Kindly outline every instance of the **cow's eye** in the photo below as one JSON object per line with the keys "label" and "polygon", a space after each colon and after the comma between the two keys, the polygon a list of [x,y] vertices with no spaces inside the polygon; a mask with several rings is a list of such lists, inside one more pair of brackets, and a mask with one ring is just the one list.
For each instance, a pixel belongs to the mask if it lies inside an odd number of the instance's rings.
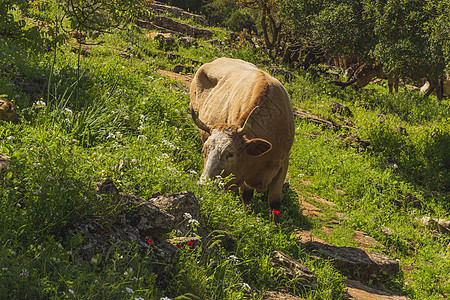
{"label": "cow's eye", "polygon": [[234,156],[234,153],[232,152],[228,152],[226,155],[226,159],[228,159]]}

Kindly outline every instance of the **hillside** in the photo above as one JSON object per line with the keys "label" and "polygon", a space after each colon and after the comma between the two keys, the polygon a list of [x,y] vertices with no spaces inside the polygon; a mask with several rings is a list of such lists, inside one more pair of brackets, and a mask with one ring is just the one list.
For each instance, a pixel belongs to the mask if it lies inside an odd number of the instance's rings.
{"label": "hillside", "polygon": [[[0,120],[0,298],[5,299],[310,299],[441,299],[450,297],[450,100],[428,97],[400,85],[400,93],[389,94],[385,80],[374,82],[363,89],[337,87],[332,81],[343,77],[342,70],[326,65],[312,65],[308,70],[283,64],[268,57],[261,42],[245,33],[236,34],[219,27],[208,27],[201,16],[156,3],[154,15],[140,16],[130,28],[83,36],[83,43],[74,35],[55,51],[36,51],[18,37],[0,35]],[[289,94],[295,118],[295,139],[291,154],[287,181],[284,186],[280,225],[272,223],[265,193],[254,195],[251,213],[245,213],[238,195],[221,189],[227,179],[221,179],[204,186],[196,184],[203,169],[202,146],[198,131],[189,114],[189,86],[196,69],[217,57],[233,57],[251,62],[281,80]]]}

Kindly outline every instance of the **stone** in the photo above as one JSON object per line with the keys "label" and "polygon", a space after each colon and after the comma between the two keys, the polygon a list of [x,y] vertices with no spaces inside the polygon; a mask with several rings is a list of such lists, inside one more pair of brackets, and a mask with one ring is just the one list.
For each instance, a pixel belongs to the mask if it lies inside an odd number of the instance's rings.
{"label": "stone", "polygon": [[181,46],[185,48],[197,47],[198,45],[197,40],[195,38],[189,37],[181,37],[178,39],[178,43],[180,47]]}
{"label": "stone", "polygon": [[183,247],[197,247],[201,245],[202,244],[202,240],[200,238],[196,237],[178,237],[176,238],[168,239],[167,242],[173,245],[179,245]]}
{"label": "stone", "polygon": [[66,239],[71,243],[80,243],[80,255],[87,260],[91,259],[94,255],[101,254],[102,256],[107,254],[111,247],[122,247],[126,242],[135,243],[139,246],[139,252],[143,255],[148,246],[144,239],[142,239],[139,231],[131,226],[109,226],[93,221],[89,222],[77,222],[71,225],[66,234]]}
{"label": "stone", "polygon": [[305,266],[290,256],[286,254],[276,250],[272,252],[272,259],[271,264],[275,269],[279,270],[286,276],[290,279],[296,278],[300,279],[303,286],[308,285],[313,287],[317,284],[317,279],[313,273]]}
{"label": "stone", "polygon": [[405,300],[409,298],[399,295],[391,295],[385,292],[374,289],[354,280],[346,280],[347,288],[347,299],[364,300]]}
{"label": "stone", "polygon": [[333,113],[337,113],[343,116],[345,116],[352,117],[353,115],[349,108],[345,105],[337,102],[332,102],[331,107]]}
{"label": "stone", "polygon": [[0,171],[8,169],[10,164],[10,156],[3,154],[0,153]]}
{"label": "stone", "polygon": [[422,225],[437,231],[443,234],[449,235],[450,237],[450,222],[449,220],[441,219],[437,219],[425,216],[418,221]]}
{"label": "stone", "polygon": [[7,122],[11,122],[15,124],[20,123],[20,119],[17,113],[16,108],[13,103],[5,99],[0,99],[0,120],[6,121]]}
{"label": "stone", "polygon": [[138,198],[139,197],[129,194],[122,194],[120,198],[123,203],[129,208],[129,211],[124,214],[125,223],[135,228],[144,236],[159,236],[172,231],[177,227],[178,223],[175,217],[154,204],[146,200]]}
{"label": "stone", "polygon": [[180,65],[176,65],[173,70],[174,73],[193,73],[194,68],[191,66],[179,64]]}
{"label": "stone", "polygon": [[119,191],[117,187],[115,185],[113,179],[109,178],[105,178],[103,182],[97,184],[97,191],[101,194],[110,194],[114,196],[118,196],[119,195]]}
{"label": "stone", "polygon": [[342,142],[346,147],[350,146],[354,148],[360,149],[361,150],[370,149],[373,147],[370,145],[370,141],[361,138],[357,135],[353,133],[340,133],[336,138],[337,140]]}
{"label": "stone", "polygon": [[150,199],[149,202],[157,207],[162,211],[174,217],[173,221],[173,227],[181,231],[184,235],[192,232],[194,226],[199,226],[200,214],[200,206],[198,201],[193,192],[186,191],[181,193],[173,194],[167,194],[159,196],[155,198]]}
{"label": "stone", "polygon": [[299,298],[295,296],[288,294],[276,291],[266,291],[263,296],[262,300],[301,300],[304,298]]}
{"label": "stone", "polygon": [[351,247],[339,247],[318,242],[309,242],[305,246],[316,249],[323,256],[333,259],[334,264],[337,269],[344,272],[353,278],[360,278],[365,281],[374,280],[383,280],[391,276],[395,276],[399,271],[399,262],[384,254],[369,252],[369,251]]}

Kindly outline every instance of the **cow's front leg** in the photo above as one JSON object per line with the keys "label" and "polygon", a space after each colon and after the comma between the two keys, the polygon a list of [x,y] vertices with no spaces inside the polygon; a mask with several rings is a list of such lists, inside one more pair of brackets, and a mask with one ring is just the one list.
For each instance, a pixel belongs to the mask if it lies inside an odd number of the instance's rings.
{"label": "cow's front leg", "polygon": [[269,186],[268,195],[268,200],[271,211],[272,218],[275,223],[280,223],[280,213],[282,198],[282,190],[288,167],[288,160],[286,160],[282,165],[278,173],[273,180]]}
{"label": "cow's front leg", "polygon": [[254,193],[254,189],[250,188],[249,186],[244,183],[243,183],[239,189],[239,193],[241,197],[244,210],[246,210],[250,211],[251,207],[251,201]]}

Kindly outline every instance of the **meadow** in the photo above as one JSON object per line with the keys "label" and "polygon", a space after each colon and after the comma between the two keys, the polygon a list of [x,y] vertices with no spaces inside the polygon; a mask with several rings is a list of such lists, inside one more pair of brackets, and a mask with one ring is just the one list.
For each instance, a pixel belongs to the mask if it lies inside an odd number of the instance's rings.
{"label": "meadow", "polygon": [[[166,49],[146,35],[148,30],[136,28],[102,35],[89,41],[100,45],[84,46],[80,52],[76,43],[68,43],[56,51],[38,52],[28,48],[18,40],[0,36],[0,95],[14,103],[20,112],[22,122],[16,125],[5,122],[0,123],[0,152],[11,157],[10,168],[0,172],[0,299],[261,299],[266,290],[279,290],[308,299],[344,299],[346,274],[337,270],[329,260],[319,259],[297,241],[297,231],[307,229],[335,246],[355,246],[352,237],[355,230],[363,231],[381,243],[371,251],[387,254],[400,262],[401,270],[398,275],[381,282],[367,283],[390,292],[401,293],[413,299],[439,299],[450,297],[450,236],[420,224],[422,216],[450,220],[450,99],[444,98],[440,103],[433,95],[428,98],[402,87],[398,94],[388,94],[386,82],[371,85],[364,90],[342,89],[330,83],[317,66],[309,70],[289,69],[294,78],[284,83],[294,106],[323,118],[351,125],[352,130],[335,130],[297,119],[295,141],[291,153],[288,181],[289,187],[283,198],[282,223],[276,226],[271,221],[265,194],[259,194],[254,198],[252,214],[244,213],[238,195],[222,190],[218,185],[198,186],[197,181],[202,169],[201,140],[189,114],[189,94],[182,84],[159,74],[157,70],[172,70],[177,64],[205,63],[222,56],[244,59],[265,70],[275,67],[289,68],[271,61],[263,50],[228,38],[229,32],[215,27],[218,45],[198,39],[198,46],[189,48],[177,47]],[[107,225],[121,208],[96,191],[97,183],[112,177],[120,191],[148,199],[157,194],[193,191],[199,200],[202,214],[201,224],[210,230],[230,234],[237,241],[232,249],[222,248],[214,255],[202,248],[183,248],[168,280],[155,275],[156,264],[150,254],[140,255],[132,243],[111,249],[108,255],[87,260],[80,256],[79,242],[65,238],[66,229],[74,222],[90,219]],[[317,276],[317,286],[309,287],[276,271],[270,263],[272,250],[283,251],[306,265]],[[336,203],[334,208],[323,206],[324,216],[314,218],[304,216],[299,198],[309,199],[314,196]],[[345,144],[337,138],[341,133],[353,133],[370,142],[370,147],[364,148]],[[353,114],[344,117],[331,112],[330,104],[335,101],[347,105]],[[323,225],[333,228],[333,235],[323,232]],[[333,224],[337,212],[347,216]],[[392,229],[388,235],[383,228]]]}

